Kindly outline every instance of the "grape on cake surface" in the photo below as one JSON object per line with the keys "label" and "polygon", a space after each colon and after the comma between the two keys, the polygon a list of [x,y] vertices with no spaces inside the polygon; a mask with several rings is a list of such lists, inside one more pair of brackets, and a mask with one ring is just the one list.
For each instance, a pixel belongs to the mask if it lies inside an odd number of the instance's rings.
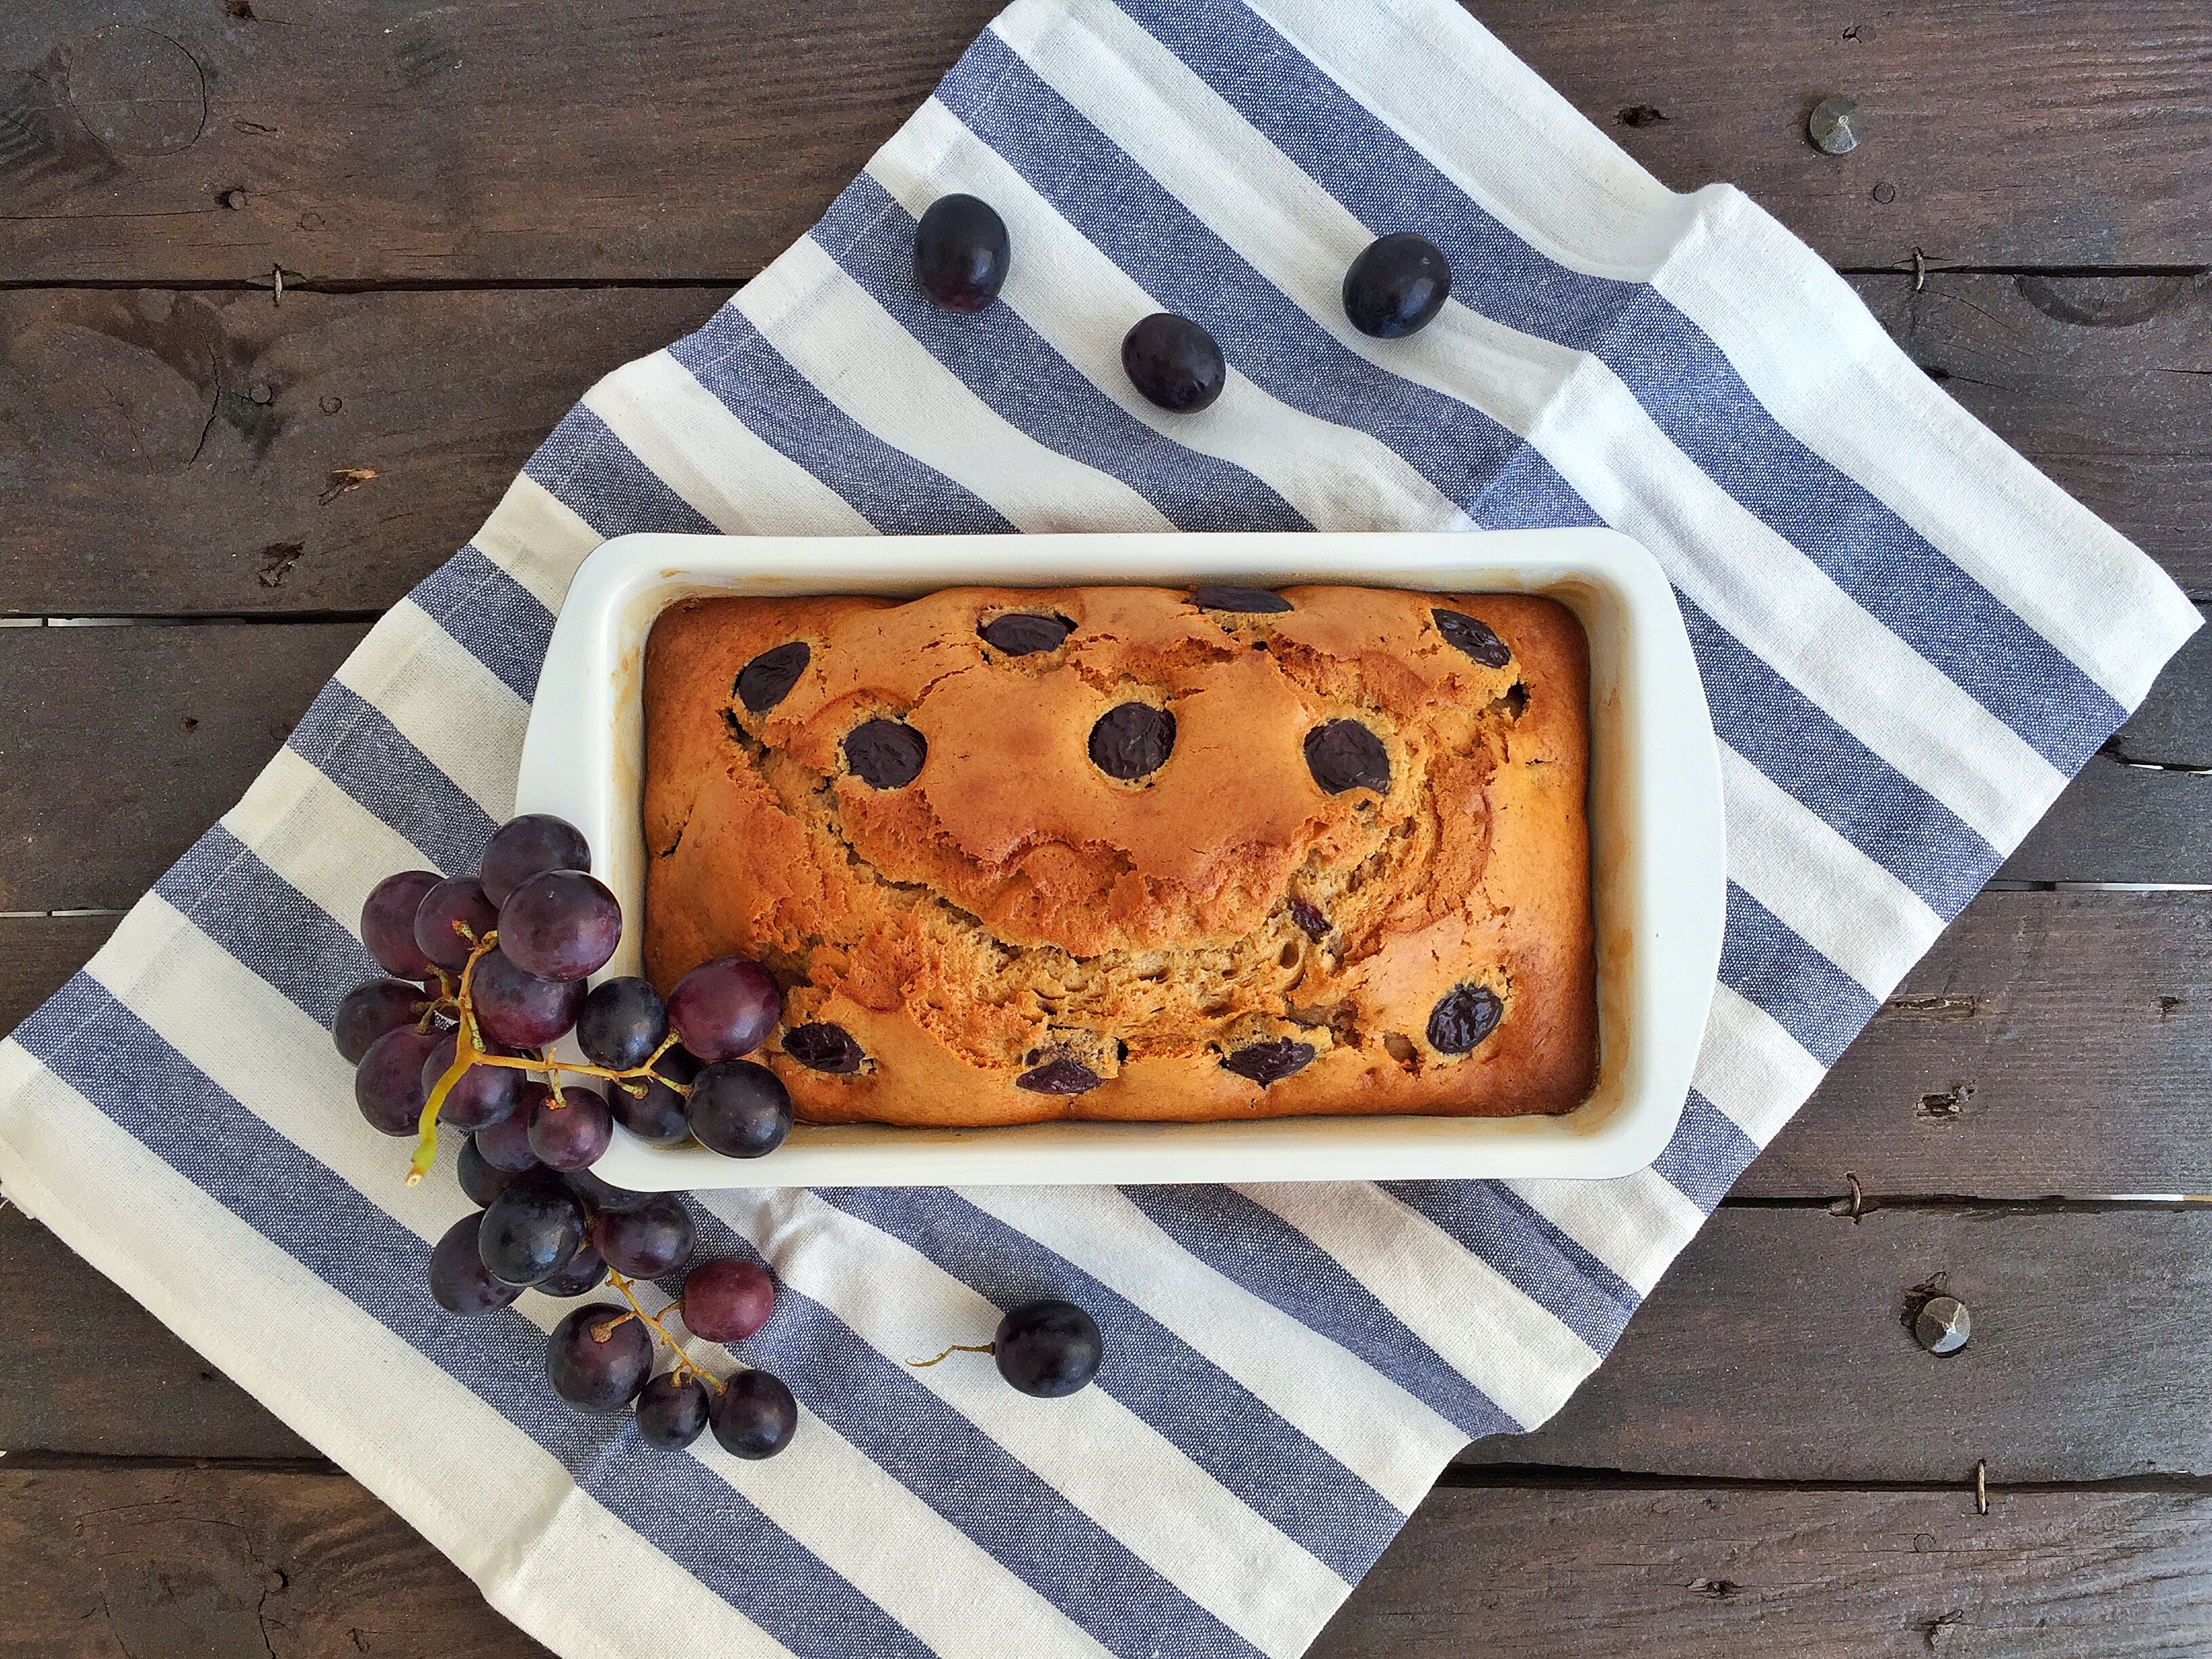
{"label": "grape on cake surface", "polygon": [[646,656],[646,975],[665,994],[698,964],[732,955],[763,963],[784,990],[783,1024],[753,1060],[774,1071],[799,1120],[972,1127],[1065,1117],[1196,1121],[1321,1113],[1494,1115],[1571,1109],[1593,1086],[1597,1048],[1587,793],[1588,647],[1571,611],[1541,598],[1320,587],[950,590],[905,603],[865,598],[690,600],[659,619]]}

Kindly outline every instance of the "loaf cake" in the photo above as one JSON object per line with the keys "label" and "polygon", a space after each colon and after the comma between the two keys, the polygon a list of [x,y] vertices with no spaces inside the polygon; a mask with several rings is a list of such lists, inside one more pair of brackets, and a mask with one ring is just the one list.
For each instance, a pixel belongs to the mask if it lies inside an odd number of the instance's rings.
{"label": "loaf cake", "polygon": [[1573,614],[1543,598],[1312,586],[1281,589],[1095,587],[1049,590],[951,589],[907,602],[858,597],[690,600],[660,616],[645,659],[646,975],[664,992],[700,961],[735,953],[767,963],[787,991],[786,1021],[757,1058],[782,1078],[800,1121],[975,1127],[1060,1118],[1194,1121],[1312,1114],[1504,1115],[1570,1109],[1594,1086],[1596,1024],[1587,785],[1588,648]]}

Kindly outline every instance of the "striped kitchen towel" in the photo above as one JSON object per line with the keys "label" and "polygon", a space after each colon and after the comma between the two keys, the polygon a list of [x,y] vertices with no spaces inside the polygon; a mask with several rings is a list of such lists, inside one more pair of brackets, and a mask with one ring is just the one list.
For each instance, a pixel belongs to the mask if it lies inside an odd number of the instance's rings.
{"label": "striped kitchen towel", "polygon": [[[1906,970],[2135,703],[2198,617],[2169,580],[1935,389],[1819,258],[1730,187],[1668,193],[1446,0],[1018,0],[813,228],[693,337],[609,376],[560,424],[473,542],[376,626],[243,800],[131,914],[93,963],[0,1048],[0,1175],[9,1194],[425,1533],[522,1626],[563,1655],[1297,1655],[1467,1439],[1541,1423],[1599,1362],[1664,1267]],[[504,1315],[448,1318],[422,1289],[428,1249],[466,1203],[448,1180],[402,1187],[393,1145],[362,1123],[325,1030],[340,994],[374,969],[351,931],[369,885],[403,866],[466,870],[511,801],[519,745],[553,614],[576,562],[617,533],[1456,528],[1604,522],[1651,549],[1680,597],[1723,748],[1731,882],[1722,981],[1681,1131],[1653,1169],[1624,1180],[1242,1188],[725,1192],[699,1206],[711,1249],[766,1261],[783,1286],[777,1315],[744,1353],[793,1385],[805,1417],[791,1449],[769,1462],[641,1452],[627,1422],[574,1414],[544,1384],[541,1337],[562,1306],[532,1292]],[[1016,1395],[982,1363],[915,1370],[903,1361],[990,1327],[999,1306],[1053,1292],[1095,1310],[1110,1355],[1097,1387],[1058,1402]],[[915,216],[945,191],[981,195],[1010,225],[1014,257],[1001,305],[957,318],[920,303],[908,270]],[[1350,331],[1337,297],[1346,263],[1375,234],[1404,228],[1439,242],[1456,273],[1452,303],[1424,333],[1382,344]],[[1166,416],[1132,395],[1117,359],[1129,323],[1160,308],[1199,319],[1226,349],[1230,388],[1205,415]]]}

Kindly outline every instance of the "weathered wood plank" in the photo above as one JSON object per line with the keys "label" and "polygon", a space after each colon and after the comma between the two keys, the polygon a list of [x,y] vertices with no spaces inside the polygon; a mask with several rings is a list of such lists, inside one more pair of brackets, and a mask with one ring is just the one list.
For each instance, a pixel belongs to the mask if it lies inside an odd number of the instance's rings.
{"label": "weathered wood plank", "polygon": [[[284,614],[388,605],[471,534],[545,432],[599,374],[682,335],[713,311],[718,289],[489,290],[270,296],[152,289],[0,292],[0,514],[12,532],[0,544],[0,609],[20,614]],[[2212,352],[2212,279],[2033,279],[1938,274],[1917,295],[1909,277],[1859,277],[1856,286],[1899,340],[1978,416],[2200,593],[2212,593],[2212,459],[2193,436],[2212,423],[2212,376],[2182,372]],[[368,470],[374,478],[334,495],[334,474]],[[162,556],[148,557],[149,526]]]}
{"label": "weathered wood plank", "polygon": [[286,1659],[357,1659],[434,1654],[477,1659],[543,1659],[547,1651],[492,1610],[472,1583],[397,1516],[344,1475],[274,1471],[150,1469],[129,1468],[0,1470],[0,1654],[49,1659],[242,1659],[283,1653]]}
{"label": "weathered wood plank", "polygon": [[[457,8],[417,0],[365,10],[337,0],[257,0],[249,7],[165,0],[132,5],[122,33],[99,35],[103,18],[78,0],[29,0],[0,14],[11,222],[0,279],[267,279],[276,264],[303,278],[349,281],[686,276],[742,279],[801,233],[915,106],[997,9],[997,0],[939,0],[861,8],[831,15],[794,0],[731,7],[696,0],[653,4],[502,0]],[[87,111],[82,93],[115,80],[174,94],[126,126]]]}
{"label": "weathered wood plank", "polygon": [[1515,1486],[1435,1491],[1309,1652],[1311,1659],[1741,1659],[1741,1655],[1975,1656],[1977,1659],[2107,1659],[2198,1651],[2212,1620],[2212,1498],[2200,1492],[1999,1492],[1978,1517],[1969,1493],[1753,1489],[1580,1490]]}
{"label": "weathered wood plank", "polygon": [[0,909],[40,910],[126,908],[236,799],[367,628],[361,623],[297,623],[272,628],[237,625],[0,629],[0,708],[9,711],[0,744]]}
{"label": "weathered wood plank", "polygon": [[1996,891],[1977,898],[1912,972],[1736,1188],[1740,1196],[1796,1197],[1844,1191],[1848,1174],[1875,1193],[2011,1197],[2212,1191],[2212,1127],[2204,1113],[2205,1079],[2212,1073],[2212,893]]}
{"label": "weathered wood plank", "polygon": [[11,1030],[62,986],[104,943],[119,919],[112,914],[84,916],[0,916],[0,1034]]}
{"label": "weathered wood plank", "polygon": [[2197,437],[2212,421],[2212,276],[2109,277],[2008,276],[1930,271],[1917,291],[1911,276],[1860,276],[1852,284],[1897,343],[1967,409],[2078,499],[2156,557],[2197,598],[2212,595],[2212,458]]}
{"label": "weathered wood plank", "polygon": [[2212,775],[2123,763],[2106,753],[2092,758],[1997,873],[2003,878],[2027,881],[2091,881],[2130,884],[2212,884]]}
{"label": "weathered wood plank", "polygon": [[[2001,1481],[2079,1480],[2146,1474],[2212,1475],[2212,1427],[2202,1410],[2201,1376],[2212,1360],[2212,1335],[2198,1315],[2212,1289],[2212,1215],[2163,1212],[2022,1213],[1878,1209],[1856,1224],[1822,1209],[1726,1208],[1718,1212],[1632,1322],[1616,1352],[1551,1424],[1534,1434],[1480,1443],[1467,1461],[1757,1479],[1952,1481],[1984,1458]],[[0,1215],[0,1327],[23,1334],[0,1351],[0,1448],[131,1455],[294,1456],[301,1443],[82,1262],[19,1217]],[[1961,1354],[1938,1359],[1920,1350],[1902,1322],[1911,1290],[1940,1274],[1973,1311],[1974,1340]]]}
{"label": "weathered wood plank", "polygon": [[[77,0],[21,0],[0,15],[0,94],[11,221],[0,281],[266,279],[273,266],[321,281],[745,276],[801,232],[929,90],[995,9],[995,0],[908,0],[830,15],[802,4],[488,0],[460,9],[417,0],[367,11],[331,0],[254,0],[251,7],[163,0],[133,5],[120,28]],[[1680,0],[1605,15],[1536,0],[1485,0],[1488,27],[1674,188],[1735,181],[1837,263],[1863,267],[1907,258],[1917,245],[1937,260],[1978,264],[2202,264],[2212,222],[2212,117],[2198,95],[2210,27],[2195,0],[1999,0],[1852,15],[1814,1]],[[1868,141],[1850,157],[1822,156],[1804,138],[1806,112],[1838,90],[1858,97],[1869,121]]]}
{"label": "weathered wood plank", "polygon": [[[1592,11],[1534,0],[1480,0],[1470,9],[1553,84],[1674,190],[1720,179],[1739,185],[1837,265],[1869,267],[1909,260],[1916,246],[1935,262],[1978,265],[2203,264],[2212,218],[2212,113],[2200,95],[2212,21],[2186,1],[2101,9],[2051,0],[1927,7],[1838,8],[1806,0],[1765,5],[1698,0]],[[1817,101],[1838,93],[1854,97],[1863,110],[1864,142],[1846,158],[1825,157],[1805,140],[1805,121]]]}
{"label": "weathered wood plank", "polygon": [[[2000,1481],[2080,1480],[2156,1474],[2212,1474],[2212,1427],[2202,1408],[2201,1373],[2212,1341],[2198,1313],[2212,1290],[2212,1213],[2144,1208],[2045,1213],[1905,1208],[1874,1211],[1856,1221],[1817,1209],[1728,1207],[1719,1212],[1632,1321],[1613,1355],[1550,1424],[1530,1435],[1478,1442],[1466,1461],[1787,1480],[1966,1480],[1981,1459]],[[1905,1320],[1917,1291],[1937,1277],[1972,1313],[1972,1341],[1960,1353],[1938,1358],[1918,1347]]]}
{"label": "weathered wood plank", "polygon": [[[1750,1651],[1899,1656],[1955,1651],[1997,1659],[2118,1659],[2194,1651],[2212,1613],[2212,1499],[2199,1492],[1996,1492],[1984,1517],[1965,1492],[1592,1487],[1517,1483],[1434,1491],[1311,1650],[1316,1658],[1614,1656],[1629,1650],[1659,1659],[1712,1659]],[[356,1484],[337,1474],[122,1468],[30,1468],[0,1475],[0,1650],[54,1659],[283,1653],[290,1659],[359,1659],[360,1654],[542,1655],[544,1650],[491,1611],[461,1573]]]}
{"label": "weathered wood plank", "polygon": [[209,1364],[137,1303],[40,1226],[12,1207],[0,1213],[0,1304],[11,1321],[4,1357],[0,1357],[0,1450],[52,1449],[114,1455],[298,1458],[319,1455],[230,1379]]}
{"label": "weathered wood plank", "polygon": [[0,608],[18,615],[238,614],[383,609],[471,538],[543,436],[598,376],[696,327],[724,297],[716,289],[645,289],[318,295],[200,292],[45,290],[0,293]]}

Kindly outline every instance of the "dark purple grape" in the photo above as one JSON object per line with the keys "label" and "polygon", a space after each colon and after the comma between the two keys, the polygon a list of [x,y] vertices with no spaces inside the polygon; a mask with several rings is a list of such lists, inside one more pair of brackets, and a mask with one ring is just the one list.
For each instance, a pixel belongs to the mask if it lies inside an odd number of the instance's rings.
{"label": "dark purple grape", "polygon": [[533,1287],[544,1294],[557,1297],[568,1297],[585,1294],[606,1280],[608,1266],[597,1250],[587,1240],[558,1271]]}
{"label": "dark purple grape", "polygon": [[792,641],[769,649],[752,658],[738,673],[732,690],[747,710],[756,714],[765,714],[783,702],[804,672],[811,659],[811,647],[805,641]]}
{"label": "dark purple grape", "polygon": [[555,1042],[572,1028],[587,995],[587,987],[582,980],[555,981],[540,978],[517,966],[501,947],[479,959],[471,972],[471,1004],[483,1035],[490,1041],[518,1048],[536,1048]]}
{"label": "dark purple grape", "polygon": [[599,1253],[616,1271],[633,1279],[653,1279],[679,1270],[688,1263],[696,1248],[696,1225],[682,1200],[671,1194],[656,1194],[635,1210],[602,1212],[592,1223],[592,1240]]}
{"label": "dark purple grape", "polygon": [[725,1060],[706,1066],[692,1086],[688,1115],[692,1134],[705,1146],[726,1156],[746,1158],[761,1157],[780,1146],[792,1127],[793,1109],[782,1081],[765,1067],[746,1060]]}
{"label": "dark purple grape", "polygon": [[1496,1030],[1504,1012],[1502,1000],[1486,985],[1464,983],[1453,988],[1434,1006],[1425,1032],[1431,1046],[1442,1054],[1461,1054],[1470,1052]]}
{"label": "dark purple grape", "polygon": [[844,739],[843,750],[851,772],[873,788],[886,791],[903,787],[918,775],[927,758],[927,741],[919,731],[901,720],[878,718],[867,720],[854,729]]}
{"label": "dark purple grape", "polygon": [[422,896],[413,926],[417,946],[430,962],[456,973],[465,965],[473,947],[472,939],[458,931],[464,926],[474,939],[480,939],[497,926],[499,913],[475,877],[458,877],[441,881]]}
{"label": "dark purple grape", "polygon": [[710,1407],[709,1421],[715,1440],[726,1452],[755,1461],[774,1455],[789,1443],[798,1425],[797,1403],[786,1384],[765,1371],[746,1370],[729,1378]]}
{"label": "dark purple grape", "polygon": [[657,1080],[664,1075],[687,1087],[701,1069],[701,1062],[680,1047],[668,1050],[655,1064],[656,1077],[644,1080],[644,1096],[633,1097],[621,1085],[611,1085],[608,1099],[613,1115],[629,1133],[654,1146],[669,1146],[685,1139],[690,1134],[686,1097],[682,1088],[672,1088]]}
{"label": "dark purple grape", "polygon": [[562,1089],[557,1096],[543,1097],[533,1103],[528,1127],[528,1143],[539,1161],[555,1170],[585,1169],[604,1154],[611,1139],[612,1120],[604,1099],[592,1089],[572,1086]]}
{"label": "dark purple grape", "polygon": [[639,1437],[647,1445],[663,1450],[681,1450],[696,1441],[708,1425],[710,1401],[707,1388],[696,1378],[672,1371],[650,1378],[636,1399],[635,1413]]}
{"label": "dark purple grape", "polygon": [[758,963],[739,957],[726,955],[695,967],[678,981],[666,1003],[669,1021],[687,1050],[704,1062],[732,1060],[752,1052],[769,1036],[782,1017],[782,996],[773,978]]}
{"label": "dark purple grape", "polygon": [[1278,614],[1290,611],[1294,608],[1291,602],[1271,590],[1223,585],[1201,585],[1194,591],[1191,602],[1200,609],[1240,614]]}
{"label": "dark purple grape", "polygon": [[637,1395],[651,1371],[653,1343],[642,1322],[622,1310],[596,1303],[569,1313],[556,1328],[549,1339],[546,1363],[549,1381],[558,1396],[578,1408],[599,1414],[618,1413]]}
{"label": "dark purple grape", "polygon": [[433,967],[416,940],[413,923],[422,898],[441,878],[433,871],[406,871],[386,878],[374,888],[364,904],[361,922],[361,935],[372,957],[388,972],[398,979],[421,981],[430,978]]}
{"label": "dark purple grape", "polygon": [[1157,406],[1176,412],[1195,412],[1209,406],[1218,398],[1226,384],[1225,363],[1219,347],[1212,336],[1196,322],[1166,312],[1144,318],[1130,329],[1122,343],[1121,356],[1126,373],[1139,392]]}
{"label": "dark purple grape", "polygon": [[633,1192],[616,1187],[600,1178],[588,1167],[562,1171],[564,1182],[594,1212],[627,1212],[637,1209],[652,1201],[655,1194]]}
{"label": "dark purple grape", "polygon": [[1390,766],[1387,749],[1374,733],[1356,720],[1334,720],[1312,728],[1304,742],[1304,755],[1313,778],[1326,793],[1335,794],[1362,787],[1386,795],[1390,786]]}
{"label": "dark purple grape", "polygon": [[581,981],[611,958],[622,936],[622,910],[611,892],[589,874],[573,871],[552,871],[533,876],[516,888],[501,907],[498,918],[500,949],[518,967],[544,980]]}
{"label": "dark purple grape", "polygon": [[719,1258],[699,1264],[686,1275],[681,1291],[681,1314],[685,1327],[696,1335],[726,1345],[750,1336],[763,1325],[773,1310],[775,1289],[771,1276],[757,1265],[735,1258]]}
{"label": "dark purple grape", "polygon": [[456,1178],[463,1192],[480,1208],[487,1206],[519,1177],[519,1172],[503,1169],[492,1164],[483,1152],[477,1136],[471,1135],[464,1141],[456,1160]]}
{"label": "dark purple grape", "polygon": [[495,1279],[484,1266],[479,1251],[479,1234],[483,1218],[483,1212],[471,1212],[452,1224],[434,1249],[428,1271],[428,1285],[434,1299],[449,1313],[471,1316],[494,1311],[511,1304],[520,1294],[523,1287]]}
{"label": "dark purple grape", "polygon": [[916,284],[933,306],[956,313],[975,313],[988,307],[1000,291],[1009,267],[1010,243],[1005,222],[991,206],[972,195],[955,193],[939,198],[922,215],[916,227],[914,265]]}
{"label": "dark purple grape", "polygon": [[1511,651],[1494,631],[1480,620],[1444,609],[1434,609],[1431,616],[1446,641],[1482,666],[1501,669],[1511,660]]}
{"label": "dark purple grape", "polygon": [[1220,1062],[1223,1068],[1265,1086],[1294,1074],[1311,1062],[1316,1053],[1312,1045],[1283,1038],[1252,1042],[1224,1056]]}
{"label": "dark purple grape", "polygon": [[1088,737],[1087,750],[1093,765],[1121,781],[1136,781],[1164,767],[1173,749],[1177,723],[1172,712],[1142,702],[1130,702],[1115,706],[1097,720]]}
{"label": "dark purple grape", "polygon": [[427,1097],[421,1076],[425,1060],[447,1034],[443,1032],[420,1033],[410,1025],[388,1031],[370,1046],[356,1070],[355,1091],[357,1104],[368,1122],[388,1136],[415,1135]]}
{"label": "dark purple grape", "polygon": [[533,1080],[525,1081],[520,1101],[514,1114],[477,1132],[472,1139],[485,1162],[495,1169],[512,1173],[522,1173],[542,1167],[528,1143],[528,1122],[535,1104],[552,1092],[545,1084]]}
{"label": "dark purple grape", "polygon": [[598,1065],[617,1070],[628,1070],[643,1065],[668,1033],[666,1006],[647,980],[628,975],[606,981],[592,990],[575,1024],[577,1040],[586,1058]]}
{"label": "dark purple grape", "polygon": [[851,1074],[859,1071],[866,1059],[861,1048],[842,1026],[832,1024],[808,1024],[785,1030],[781,1045],[787,1056],[810,1069],[836,1074]]}
{"label": "dark purple grape", "polygon": [[341,1002],[332,1022],[332,1036],[338,1051],[350,1063],[357,1064],[377,1038],[400,1026],[415,1024],[430,1006],[430,999],[420,985],[396,979],[380,978],[364,982],[348,994]]}
{"label": "dark purple grape", "polygon": [[512,1285],[531,1285],[551,1276],[572,1259],[585,1237],[585,1218],[582,1206],[555,1175],[536,1172],[508,1187],[485,1209],[479,1243],[483,1265],[495,1277]]}
{"label": "dark purple grape", "polygon": [[1025,613],[1002,615],[978,627],[979,635],[988,644],[1010,657],[1056,650],[1077,625],[1073,621],[1056,613],[1049,616]]}
{"label": "dark purple grape", "polygon": [[1348,319],[1358,331],[1375,337],[1393,338],[1410,335],[1427,325],[1442,310],[1451,288],[1451,270],[1446,257],[1431,241],[1413,233],[1395,233],[1378,238],[1358,256],[1347,270],[1342,287],[1342,302]]}
{"label": "dark purple grape", "polygon": [[514,818],[496,830],[487,843],[480,862],[480,881],[492,904],[500,906],[520,883],[544,871],[562,869],[588,871],[592,864],[590,849],[584,835],[565,821],[549,814],[528,814]]}
{"label": "dark purple grape", "polygon": [[1015,1086],[1029,1091],[1048,1095],[1070,1096],[1087,1092],[1103,1085],[1104,1079],[1076,1060],[1063,1054],[1022,1073],[1014,1079]]}
{"label": "dark purple grape", "polygon": [[1000,1375],[1020,1392],[1041,1397],[1060,1397],[1078,1392],[1093,1379],[1103,1358],[1103,1337],[1096,1322],[1084,1309],[1061,1299],[1047,1298],[1024,1304],[1006,1312],[997,1329],[992,1350]]}
{"label": "dark purple grape", "polygon": [[[512,1067],[472,1064],[448,1091],[441,1105],[440,1121],[463,1130],[477,1131],[512,1115],[522,1102],[526,1074]],[[426,1097],[455,1061],[458,1034],[448,1030],[426,1059],[421,1073]],[[496,1053],[515,1058],[507,1049],[495,1049]]]}

